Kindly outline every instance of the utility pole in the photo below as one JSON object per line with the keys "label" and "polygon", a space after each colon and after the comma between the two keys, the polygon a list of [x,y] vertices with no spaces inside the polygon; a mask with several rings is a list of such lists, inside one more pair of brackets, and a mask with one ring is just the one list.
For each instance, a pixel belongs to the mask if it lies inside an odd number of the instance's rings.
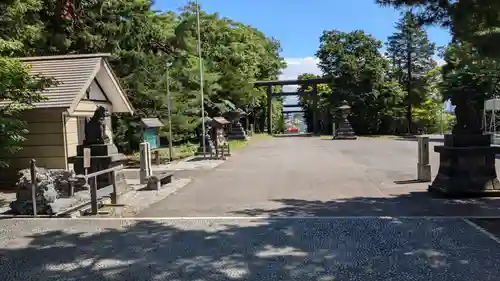
{"label": "utility pole", "polygon": [[173,160],[173,155],[172,134],[172,99],[170,91],[169,80],[169,68],[171,67],[171,63],[167,63],[166,72],[167,77],[166,78],[167,95],[168,103],[168,113],[169,133],[169,161],[172,162]]}
{"label": "utility pole", "polygon": [[203,67],[202,52],[201,47],[200,14],[200,9],[199,0],[196,0],[197,12],[197,34],[199,63],[200,73],[200,85],[201,107],[202,129],[202,136],[203,154],[203,158],[207,157],[206,156],[205,127],[205,121],[204,100],[203,77]]}

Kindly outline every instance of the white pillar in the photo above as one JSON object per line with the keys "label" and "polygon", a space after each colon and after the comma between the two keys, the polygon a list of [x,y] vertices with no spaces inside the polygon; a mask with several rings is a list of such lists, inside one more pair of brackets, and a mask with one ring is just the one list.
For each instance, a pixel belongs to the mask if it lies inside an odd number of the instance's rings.
{"label": "white pillar", "polygon": [[151,163],[151,157],[150,144],[147,142],[142,142],[140,145],[140,183],[145,185],[148,181],[148,177],[152,176]]}
{"label": "white pillar", "polygon": [[428,136],[418,136],[418,152],[417,175],[417,180],[424,182],[431,182],[431,165],[429,164],[430,160],[430,154],[429,152],[430,148],[429,146],[430,142]]}

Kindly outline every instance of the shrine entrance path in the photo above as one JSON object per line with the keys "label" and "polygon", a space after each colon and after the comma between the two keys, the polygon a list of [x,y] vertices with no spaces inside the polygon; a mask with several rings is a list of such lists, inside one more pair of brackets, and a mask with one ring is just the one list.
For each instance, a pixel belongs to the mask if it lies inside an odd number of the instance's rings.
{"label": "shrine entrance path", "polygon": [[26,219],[0,220],[0,264],[3,281],[30,280],[157,280],[174,281],[205,280],[210,281],[255,280],[267,281],[276,280],[363,280],[385,281],[427,280],[496,281],[500,273],[500,242],[467,219],[452,216],[498,214],[494,201],[443,201],[427,197],[423,184],[398,184],[393,182],[414,179],[416,143],[411,141],[376,140],[334,141],[311,138],[280,138],[251,143],[249,147],[214,170],[197,177],[193,183],[153,206],[135,218]]}
{"label": "shrine entrance path", "polygon": [[[450,216],[466,217],[475,216],[500,216],[500,200],[493,199],[459,200],[447,200],[431,198],[426,191],[429,183],[412,183],[416,176],[417,142],[409,140],[399,140],[364,138],[352,141],[305,138],[273,138],[252,142],[244,150],[213,170],[195,179],[191,184],[140,213],[138,217],[233,217],[252,216],[256,217],[279,216],[362,217],[377,216],[419,217]],[[438,164],[438,155],[431,151],[431,162],[434,176],[437,172]]]}

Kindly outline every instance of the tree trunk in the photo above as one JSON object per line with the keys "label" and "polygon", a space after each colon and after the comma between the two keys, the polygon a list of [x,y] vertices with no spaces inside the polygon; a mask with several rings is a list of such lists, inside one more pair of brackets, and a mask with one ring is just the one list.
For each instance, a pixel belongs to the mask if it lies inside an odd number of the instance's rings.
{"label": "tree trunk", "polygon": [[407,101],[408,103],[407,112],[408,132],[410,134],[412,133],[411,128],[412,130],[412,54],[411,37],[411,33],[408,41],[407,50],[407,72],[408,76],[407,87]]}

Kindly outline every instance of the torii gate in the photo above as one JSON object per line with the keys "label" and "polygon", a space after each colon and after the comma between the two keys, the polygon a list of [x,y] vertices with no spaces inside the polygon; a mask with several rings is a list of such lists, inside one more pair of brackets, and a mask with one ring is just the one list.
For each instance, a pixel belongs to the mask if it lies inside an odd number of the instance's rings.
{"label": "torii gate", "polygon": [[[264,81],[258,81],[254,83],[254,87],[258,87],[267,86],[267,97],[268,111],[267,118],[268,134],[272,134],[272,101],[273,97],[288,96],[302,96],[311,95],[313,98],[313,130],[314,134],[319,134],[318,117],[317,109],[318,105],[318,97],[317,84],[326,84],[332,81],[331,79],[325,78],[311,78],[313,79],[295,80],[286,80]],[[310,92],[288,92],[274,93],[272,87],[275,86],[285,86],[290,85],[304,86],[311,85],[313,90]],[[289,105],[286,107],[300,107],[300,105]]]}

